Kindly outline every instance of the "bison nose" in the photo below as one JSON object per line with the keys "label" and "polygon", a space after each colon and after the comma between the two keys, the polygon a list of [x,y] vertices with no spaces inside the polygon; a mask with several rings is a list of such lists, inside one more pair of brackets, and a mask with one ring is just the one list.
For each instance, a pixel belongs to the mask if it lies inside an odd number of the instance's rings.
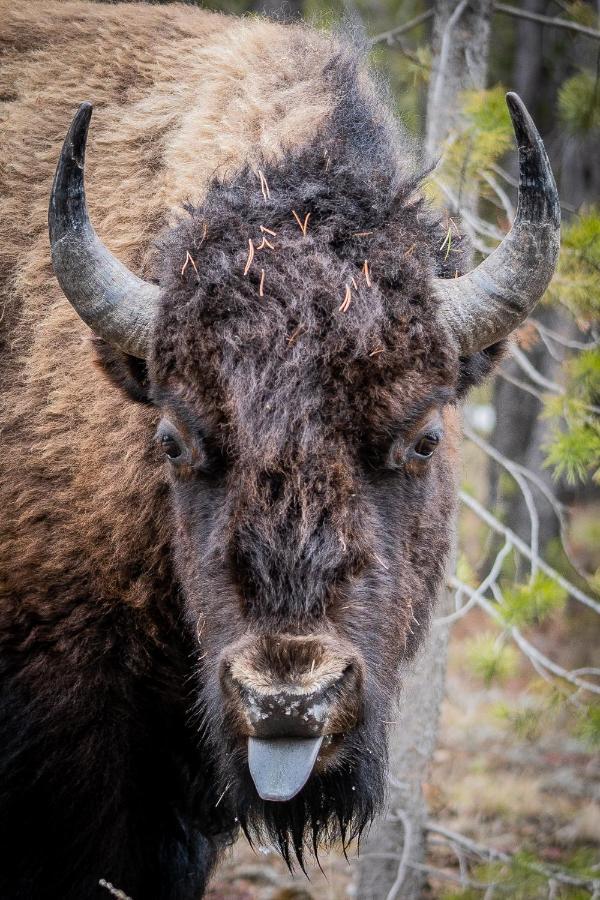
{"label": "bison nose", "polygon": [[334,686],[308,693],[299,693],[291,686],[265,694],[246,688],[242,688],[242,701],[254,736],[260,738],[313,738],[325,735],[328,720],[337,693]]}
{"label": "bison nose", "polygon": [[348,731],[356,724],[361,698],[361,677],[359,668],[351,661],[346,662],[341,672],[328,672],[326,678],[314,671],[305,673],[300,677],[283,681],[275,673],[246,670],[242,675],[237,666],[226,667],[221,673],[221,684],[224,695],[234,709],[243,732],[254,737],[266,739],[287,738],[314,738]]}
{"label": "bison nose", "polygon": [[352,729],[357,725],[362,699],[362,668],[354,655],[341,653],[339,648],[311,639],[290,638],[289,640],[279,637],[271,642],[263,638],[229,654],[221,666],[221,685],[227,707],[238,731],[248,738],[248,758],[250,773],[259,794],[263,799],[281,801],[290,799],[301,790],[313,771],[323,739]]}

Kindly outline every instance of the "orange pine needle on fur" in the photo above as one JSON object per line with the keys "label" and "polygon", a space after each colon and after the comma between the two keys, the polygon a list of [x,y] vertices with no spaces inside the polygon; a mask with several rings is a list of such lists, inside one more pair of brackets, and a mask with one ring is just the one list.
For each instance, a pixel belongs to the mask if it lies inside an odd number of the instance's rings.
{"label": "orange pine needle on fur", "polygon": [[264,282],[265,272],[264,268],[262,269],[261,270],[261,274],[259,286],[259,296],[262,297],[264,296]]}
{"label": "orange pine needle on fur", "polygon": [[275,249],[274,245],[263,236],[261,242],[256,248],[257,251],[263,250],[265,246],[273,250]]}
{"label": "orange pine needle on fur", "polygon": [[186,251],[186,258],[183,266],[181,270],[181,276],[183,276],[189,264],[191,264],[196,274],[198,274],[198,270],[196,265],[189,251]]}
{"label": "orange pine needle on fur", "polygon": [[248,255],[243,275],[246,276],[252,264],[254,257],[255,248],[252,239],[248,240],[249,247],[248,251]]}
{"label": "orange pine needle on fur", "polygon": [[351,234],[351,236],[358,237],[362,237],[371,235],[375,232],[371,231],[363,231],[361,232],[356,232]]}
{"label": "orange pine needle on fur", "polygon": [[274,237],[278,234],[275,231],[268,228],[262,225],[260,225],[260,230],[263,234],[266,233]]}
{"label": "orange pine needle on fur", "polygon": [[265,203],[270,197],[270,189],[266,178],[261,170],[257,170],[259,175],[261,184],[261,189]]}
{"label": "orange pine needle on fur", "polygon": [[306,237],[307,233],[308,223],[311,214],[307,213],[305,217],[303,223],[301,220],[296,211],[292,210],[293,215],[302,232],[303,236]]}
{"label": "orange pine needle on fur", "polygon": [[292,345],[297,338],[303,330],[304,326],[300,323],[294,330],[288,339],[288,345]]}
{"label": "orange pine needle on fur", "polygon": [[372,283],[371,281],[368,260],[365,259],[363,266],[363,272],[365,277],[366,283],[368,287],[372,287]]}
{"label": "orange pine needle on fur", "polygon": [[350,305],[352,297],[351,289],[349,285],[346,285],[344,299],[342,303],[338,309],[339,312],[343,312],[345,313],[348,309]]}
{"label": "orange pine needle on fur", "polygon": [[383,352],[384,352],[384,348],[375,348],[370,354],[369,352],[369,357],[373,357]]}

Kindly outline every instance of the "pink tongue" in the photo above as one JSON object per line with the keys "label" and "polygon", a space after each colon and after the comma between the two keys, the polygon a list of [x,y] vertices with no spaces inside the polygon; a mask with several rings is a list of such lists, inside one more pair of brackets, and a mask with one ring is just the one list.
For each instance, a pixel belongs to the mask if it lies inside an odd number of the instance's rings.
{"label": "pink tongue", "polygon": [[248,741],[248,760],[251,775],[258,793],[263,800],[283,802],[292,799],[305,785],[314,767],[323,738],[282,738],[266,739],[250,737]]}

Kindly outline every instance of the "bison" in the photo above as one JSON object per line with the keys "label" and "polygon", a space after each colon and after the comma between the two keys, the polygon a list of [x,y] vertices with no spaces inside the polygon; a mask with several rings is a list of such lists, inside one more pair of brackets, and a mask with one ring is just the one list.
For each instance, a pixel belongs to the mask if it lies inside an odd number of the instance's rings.
{"label": "bison", "polygon": [[[0,897],[76,900],[105,896],[108,882],[136,900],[200,898],[219,853],[240,830],[275,841],[288,863],[310,849],[358,835],[383,805],[387,728],[398,687],[398,668],[420,645],[445,571],[456,499],[458,407],[467,390],[488,373],[510,333],[526,318],[552,276],[559,244],[559,203],[549,163],[534,124],[516,94],[507,97],[520,155],[519,205],[514,227],[490,258],[465,275],[459,254],[442,251],[443,221],[418,195],[423,172],[355,42],[302,26],[227,17],[188,7],[1,0],[4,200],[0,239],[2,289],[0,551]],[[83,182],[87,132],[89,209]]]}

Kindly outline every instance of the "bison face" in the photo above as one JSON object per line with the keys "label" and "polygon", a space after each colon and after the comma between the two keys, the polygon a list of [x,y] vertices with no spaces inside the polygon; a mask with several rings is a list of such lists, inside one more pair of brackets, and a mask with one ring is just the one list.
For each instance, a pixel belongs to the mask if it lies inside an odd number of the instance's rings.
{"label": "bison face", "polygon": [[514,227],[495,252],[474,271],[459,278],[458,242],[443,240],[448,230],[414,197],[417,180],[406,172],[406,151],[382,109],[364,92],[354,66],[341,62],[329,72],[335,96],[330,119],[311,145],[209,187],[202,205],[193,208],[157,245],[154,283],[141,282],[107,251],[91,227],[84,204],[83,159],[91,106],[82,105],[66,138],[51,197],[50,228],[54,269],[69,300],[103,340],[100,351],[108,374],[135,398],[155,404],[162,418],[155,438],[164,455],[170,485],[173,556],[188,625],[195,637],[196,704],[201,736],[220,774],[219,800],[248,831],[265,829],[289,860],[292,848],[301,860],[305,841],[352,837],[370,820],[384,793],[387,725],[397,688],[399,664],[414,652],[428,620],[448,556],[454,500],[454,403],[465,389],[487,371],[500,343],[528,314],[545,289],[556,261],[560,210],[554,182],[540,138],[519,98],[508,94],[521,160],[519,205]]}
{"label": "bison face", "polygon": [[[216,423],[202,402],[183,402],[184,391],[161,395],[162,418],[157,435],[169,475],[175,526],[173,549],[191,627],[198,638],[199,706],[204,728],[222,772],[222,782],[238,818],[249,824],[265,820],[279,838],[305,820],[318,833],[340,814],[344,828],[362,827],[383,797],[387,725],[393,716],[399,662],[412,653],[427,622],[443,571],[450,539],[453,497],[451,413],[442,404],[451,394],[408,371],[405,382],[387,390],[364,382],[360,394],[342,401],[314,380],[311,410],[306,408],[306,385],[311,365],[298,348],[298,381],[291,377],[279,393],[273,389],[272,429],[260,429],[262,399],[249,421],[257,425],[244,439],[239,425],[251,399],[247,390],[228,389],[215,405],[238,409],[235,421]],[[287,429],[279,431],[278,418],[289,419]],[[283,809],[272,801],[289,801]]]}
{"label": "bison face", "polygon": [[[229,327],[245,334],[243,347],[223,336],[221,317],[207,314],[200,329],[180,318],[185,307],[170,288],[158,325],[151,375],[153,397],[162,414],[156,437],[170,481],[174,528],[173,550],[189,623],[198,640],[198,711],[234,815],[250,828],[264,823],[287,855],[289,838],[300,853],[305,826],[316,840],[341,828],[344,838],[363,827],[381,802],[384,793],[387,725],[393,719],[399,663],[413,653],[429,618],[448,554],[454,497],[454,405],[460,365],[441,328],[388,320],[385,296],[363,282],[346,313],[315,314],[311,327],[291,341],[295,318],[276,298],[230,310]],[[312,279],[298,287],[298,304],[305,302],[308,286],[323,283]],[[370,321],[373,302],[381,304],[374,335]],[[212,310],[229,301],[221,296]]]}

